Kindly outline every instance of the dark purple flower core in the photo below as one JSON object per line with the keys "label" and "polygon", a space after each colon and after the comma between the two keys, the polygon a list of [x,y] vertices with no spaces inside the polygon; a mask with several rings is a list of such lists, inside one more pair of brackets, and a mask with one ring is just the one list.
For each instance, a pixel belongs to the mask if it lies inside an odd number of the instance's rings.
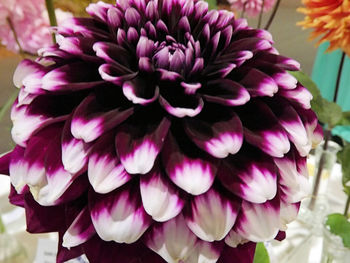
{"label": "dark purple flower core", "polygon": [[293,60],[279,55],[273,47],[272,36],[266,31],[248,27],[245,20],[235,18],[233,13],[223,10],[208,10],[208,3],[196,0],[118,0],[115,6],[99,2],[86,8],[92,18],[72,18],[56,29],[59,36],[58,44],[40,51],[40,56],[36,61],[23,60],[16,71],[14,81],[20,92],[12,110],[14,150],[0,159],[1,172],[10,174],[13,187],[10,198],[14,204],[26,207],[28,232],[59,232],[60,246],[57,262],[61,262],[84,253],[91,262],[154,263],[158,262],[227,263],[236,257],[239,263],[252,262],[256,242],[274,239],[297,214],[300,201],[308,192],[306,157],[312,146],[323,138],[315,115],[310,108],[311,94],[286,71],[299,70],[299,64]]}

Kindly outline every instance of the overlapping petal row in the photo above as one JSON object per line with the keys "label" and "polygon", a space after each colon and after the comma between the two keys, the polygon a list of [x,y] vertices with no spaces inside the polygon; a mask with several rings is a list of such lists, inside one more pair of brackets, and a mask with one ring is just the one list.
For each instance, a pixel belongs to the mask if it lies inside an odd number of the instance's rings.
{"label": "overlapping petal row", "polygon": [[319,43],[326,41],[330,41],[330,45],[327,51],[332,51],[340,48],[350,56],[350,4],[349,0],[303,0],[304,7],[298,10],[306,15],[304,20],[298,24],[306,28],[311,28],[314,30],[310,37],[312,39],[319,38]]}
{"label": "overlapping petal row", "polygon": [[26,207],[28,228],[30,232],[58,231],[60,235],[58,262],[85,253],[91,262],[146,262],[226,263],[237,257],[238,262],[251,262],[256,242],[274,239],[296,215],[300,200],[308,193],[306,157],[313,144],[321,140],[322,134],[315,115],[310,108],[311,94],[286,70],[299,70],[299,64],[293,60],[279,55],[268,32],[248,27],[245,20],[235,19],[233,14],[227,11],[209,10],[205,1],[171,0],[119,0],[114,6],[100,2],[86,8],[92,18],[72,18],[56,30],[62,37],[57,45],[41,50],[41,57],[35,61],[23,60],[15,72],[14,81],[20,92],[10,114],[13,121],[12,135],[17,145],[12,152],[2,157],[0,164],[2,172],[9,172],[13,186],[10,202]]}

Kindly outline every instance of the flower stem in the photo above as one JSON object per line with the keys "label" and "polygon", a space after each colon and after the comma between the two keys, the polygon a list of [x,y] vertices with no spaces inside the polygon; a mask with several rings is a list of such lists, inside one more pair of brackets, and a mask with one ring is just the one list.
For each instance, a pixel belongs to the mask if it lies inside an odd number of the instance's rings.
{"label": "flower stem", "polygon": [[20,54],[23,54],[24,52],[18,38],[18,36],[13,23],[10,17],[6,17],[6,20],[9,26],[11,31],[12,31],[14,38],[19,49]]}
{"label": "flower stem", "polygon": [[257,28],[259,28],[260,30],[262,20],[263,12],[264,12],[265,0],[262,1],[261,9],[259,15],[258,23]]}
{"label": "flower stem", "polygon": [[268,30],[272,23],[272,21],[273,21],[279,7],[281,0],[277,0],[277,1],[270,17],[264,29],[267,30]]}
{"label": "flower stem", "polygon": [[350,194],[347,199],[344,211],[344,216],[347,217],[348,217],[349,210],[350,204]]}
{"label": "flower stem", "polygon": [[322,176],[322,174],[325,163],[326,156],[325,151],[327,151],[328,147],[328,143],[331,137],[331,130],[327,128],[325,136],[325,141],[323,147],[323,149],[318,166],[318,168],[317,172],[313,189],[310,203],[309,204],[309,209],[312,210],[315,208],[316,201],[318,194],[320,184]]}
{"label": "flower stem", "polygon": [[[54,5],[52,0],[45,0],[46,4],[46,6],[50,22],[51,27],[57,26],[57,22],[55,12]],[[53,43],[56,44],[56,38],[54,32],[52,35]]]}
{"label": "flower stem", "polygon": [[339,71],[337,77],[336,88],[334,93],[333,102],[336,102],[337,101],[338,93],[340,86],[341,77],[344,63],[345,57],[346,56],[345,52],[342,52],[342,55],[339,67]]}
{"label": "flower stem", "polygon": [[1,214],[0,216],[0,234],[6,233],[5,232],[5,226],[2,220]]}

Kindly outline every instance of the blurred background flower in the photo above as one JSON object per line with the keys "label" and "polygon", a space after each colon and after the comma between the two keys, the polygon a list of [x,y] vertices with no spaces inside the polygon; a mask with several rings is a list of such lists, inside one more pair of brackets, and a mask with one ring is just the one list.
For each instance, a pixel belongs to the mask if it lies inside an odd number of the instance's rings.
{"label": "blurred background flower", "polygon": [[228,1],[231,5],[232,9],[242,12],[244,11],[248,16],[253,17],[259,15],[263,7],[263,12],[267,12],[267,11],[271,10],[275,3],[275,0],[228,0]]}
{"label": "blurred background flower", "polygon": [[312,28],[313,30],[310,36],[311,40],[320,37],[318,44],[329,40],[330,45],[326,51],[332,51],[339,48],[349,55],[350,55],[350,0],[303,0],[302,2],[305,7],[297,9],[306,15],[304,21],[297,23],[305,28]]}
{"label": "blurred background flower", "polygon": [[[14,52],[22,52],[36,54],[39,48],[50,46],[52,43],[52,39],[49,27],[49,20],[44,0],[34,0],[30,1],[24,0],[8,0],[0,2],[0,39],[2,44],[8,49]],[[66,18],[71,17],[70,13],[60,10],[56,10],[56,14],[58,22],[62,22]]]}
{"label": "blurred background flower", "polygon": [[[54,3],[55,7],[59,8],[65,11],[71,12],[72,13],[76,16],[87,16],[87,14],[85,8],[91,3],[95,3],[99,1],[100,0],[54,0]],[[113,4],[117,1],[113,0],[103,0],[103,2]]]}

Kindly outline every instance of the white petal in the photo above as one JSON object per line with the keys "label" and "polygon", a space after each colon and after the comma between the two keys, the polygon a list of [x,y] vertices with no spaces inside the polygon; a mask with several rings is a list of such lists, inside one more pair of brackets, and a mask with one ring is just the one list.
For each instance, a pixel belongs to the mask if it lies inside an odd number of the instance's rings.
{"label": "white petal", "polygon": [[226,198],[216,191],[212,189],[206,193],[200,196],[196,196],[192,202],[191,207],[191,212],[186,217],[186,222],[188,226],[197,236],[203,240],[211,242],[217,240],[222,240],[226,236],[233,226],[236,220],[237,214],[239,209],[239,205],[236,201],[232,201]]}

